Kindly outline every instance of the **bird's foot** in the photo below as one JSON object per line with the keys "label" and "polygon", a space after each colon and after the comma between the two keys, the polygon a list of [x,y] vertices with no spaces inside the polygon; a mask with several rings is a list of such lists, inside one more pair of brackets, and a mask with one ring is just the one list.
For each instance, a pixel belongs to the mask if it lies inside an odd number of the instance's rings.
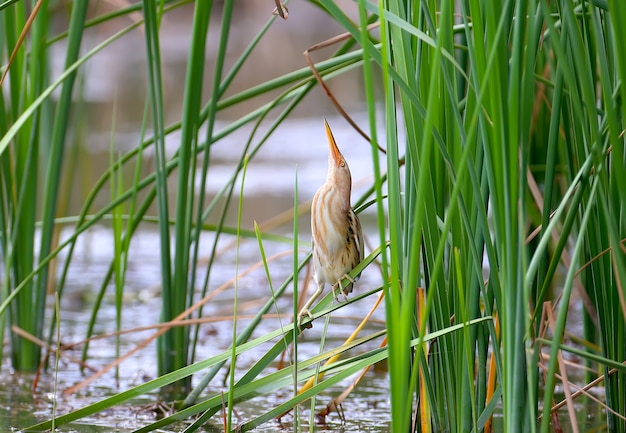
{"label": "bird's foot", "polygon": [[[323,285],[317,287],[317,289],[309,299],[300,310],[297,317],[296,325],[301,332],[303,330],[302,326],[304,317],[308,316],[311,320],[313,317],[309,309],[313,304],[316,299],[320,296],[323,290]],[[311,328],[312,326],[310,319],[306,324],[305,328]]]}
{"label": "bird's foot", "polygon": [[[353,284],[359,279],[353,279],[349,274],[344,274],[332,287],[333,292],[336,302],[340,302],[339,295],[343,295],[345,301],[349,300],[348,299],[348,294],[352,292]],[[342,280],[347,279],[351,282],[345,286],[346,287],[342,286]]]}
{"label": "bird's foot", "polygon": [[312,324],[311,321],[307,322],[303,328],[303,322],[307,317],[312,320],[313,316],[311,313],[308,309],[309,308],[303,307],[298,314],[296,321],[296,325],[298,329],[298,330],[302,331],[304,329],[308,329],[312,328]]}
{"label": "bird's foot", "polygon": [[347,300],[346,292],[342,286],[340,281],[338,281],[337,284],[333,285],[332,288],[333,294],[335,301],[340,302],[340,298],[339,300],[340,295],[343,295],[345,300]]}

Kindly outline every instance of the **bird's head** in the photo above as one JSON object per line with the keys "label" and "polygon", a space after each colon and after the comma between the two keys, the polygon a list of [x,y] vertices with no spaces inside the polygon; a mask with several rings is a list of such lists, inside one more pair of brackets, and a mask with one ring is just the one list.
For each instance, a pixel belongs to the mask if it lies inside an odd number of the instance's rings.
{"label": "bird's head", "polygon": [[351,174],[347,162],[339,150],[330,128],[325,118],[324,120],[325,128],[329,146],[328,173],[327,182],[333,183],[335,187],[348,190],[348,196],[351,188]]}

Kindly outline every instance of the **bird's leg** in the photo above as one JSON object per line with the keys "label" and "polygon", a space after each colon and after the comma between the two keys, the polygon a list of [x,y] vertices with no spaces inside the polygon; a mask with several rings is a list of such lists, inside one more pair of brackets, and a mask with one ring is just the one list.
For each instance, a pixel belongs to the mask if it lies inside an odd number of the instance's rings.
{"label": "bird's leg", "polygon": [[320,284],[317,289],[304,305],[298,314],[297,321],[297,325],[299,329],[301,325],[304,316],[309,316],[307,317],[312,318],[312,314],[309,310],[313,303],[322,293],[324,288],[324,284]]}

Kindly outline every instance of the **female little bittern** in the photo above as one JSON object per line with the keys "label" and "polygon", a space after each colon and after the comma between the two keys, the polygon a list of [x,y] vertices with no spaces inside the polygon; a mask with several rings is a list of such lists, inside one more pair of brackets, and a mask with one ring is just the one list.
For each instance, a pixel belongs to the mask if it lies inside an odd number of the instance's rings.
{"label": "female little bittern", "polygon": [[[364,257],[364,244],[360,222],[350,205],[351,187],[351,173],[345,160],[338,148],[328,124],[324,118],[325,129],[329,145],[328,171],[326,183],[318,189],[313,199],[311,209],[311,224],[312,234],[314,278],[317,285],[317,290],[305,304],[298,314],[298,324],[300,324],[304,316],[312,317],[309,308],[322,293],[326,283],[331,284],[337,300],[339,292],[346,296],[352,291],[353,284],[359,277],[352,278],[347,274],[354,269]],[[347,278],[351,282],[344,287],[341,286],[341,281]]]}

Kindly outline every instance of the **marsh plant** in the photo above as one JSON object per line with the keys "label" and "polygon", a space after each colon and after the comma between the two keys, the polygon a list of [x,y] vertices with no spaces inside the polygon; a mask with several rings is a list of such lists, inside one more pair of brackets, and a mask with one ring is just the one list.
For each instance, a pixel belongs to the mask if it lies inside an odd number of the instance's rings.
{"label": "marsh plant", "polygon": [[[56,325],[65,318],[45,305],[52,297],[61,303],[77,240],[95,223],[110,227],[116,240],[114,257],[94,299],[90,337],[105,290],[113,286],[117,317],[114,329],[123,330],[123,293],[130,242],[141,223],[158,224],[162,296],[161,321],[173,325],[156,330],[159,376],[151,381],[31,428],[37,430],[76,420],[157,389],[167,390],[179,411],[140,429],[147,432],[186,419],[191,432],[221,412],[226,430],[234,430],[233,412],[240,401],[281,390],[294,390],[284,402],[238,424],[240,431],[249,430],[325,392],[327,388],[382,360],[388,363],[392,431],[491,431],[492,414],[499,409],[505,432],[550,431],[564,415],[576,426],[577,405],[591,385],[605,388],[600,398],[608,432],[626,432],[626,163],[625,148],[626,4],[620,0],[564,1],[398,1],[311,1],[346,32],[328,43],[335,51],[313,64],[236,92],[227,91],[240,73],[253,66],[248,58],[263,45],[267,31],[298,12],[299,2],[278,5],[270,0],[258,33],[241,52],[228,51],[237,2],[146,0],[103,13],[90,2],[8,1],[0,2],[0,290],[0,324],[15,370],[34,371],[47,359],[37,341],[45,341],[54,349]],[[242,227],[241,218],[228,220],[222,202],[237,197],[237,182],[245,183],[245,168],[255,163],[255,154],[310,93],[354,69],[359,71],[367,121],[359,126],[370,151],[373,176],[368,192],[353,199],[357,213],[368,209],[377,215],[375,246],[353,273],[381,272],[383,285],[349,299],[350,304],[375,293],[383,297],[387,325],[309,360],[297,360],[298,330],[290,324],[310,259],[296,254],[303,241],[297,224],[299,198],[295,181],[293,231],[289,241],[255,227]],[[78,135],[79,82],[85,64],[132,31],[144,37],[146,82],[145,120],[134,148],[123,155],[112,151],[109,167],[84,198],[80,211],[69,215],[63,201],[68,193],[72,138]],[[295,251],[292,276],[276,283],[267,271],[271,292],[254,319],[242,325],[233,317],[232,349],[206,359],[194,359],[199,326],[183,321],[203,316],[199,301],[206,296],[213,261],[198,267],[200,234],[212,232],[212,251],[223,236],[256,240],[263,258],[265,242],[283,242]],[[183,6],[193,9],[182,105],[177,122],[166,123],[160,25],[169,12]],[[252,131],[239,163],[214,199],[207,199],[206,186],[214,145],[242,128]],[[287,293],[294,293],[294,309],[280,312],[284,320],[271,333],[252,339],[254,329]],[[271,341],[271,349],[235,380],[238,355]],[[114,23],[120,28],[97,45],[86,48],[84,33]],[[261,95],[261,103],[217,127],[216,119],[228,108],[244,107]],[[328,294],[311,312],[316,319],[344,307]],[[65,43],[63,72],[51,74],[51,48]],[[583,383],[568,381],[568,373],[582,365],[588,369]],[[294,357],[278,371],[273,363],[292,344]],[[358,353],[349,349],[370,340],[379,344],[384,336],[386,344]],[[223,394],[207,386],[229,370]],[[51,25],[60,8],[68,14],[65,30]],[[209,44],[217,47],[209,77],[205,60]],[[166,141],[176,134],[176,152],[166,152]],[[329,92],[329,99],[342,112],[342,100]],[[339,352],[344,360],[320,366]],[[134,173],[131,181],[123,181],[122,171]],[[89,346],[85,343],[82,357],[89,359]],[[62,226],[71,233],[58,240]],[[95,200],[108,192],[106,204]],[[311,377],[312,386],[300,388]]]}

